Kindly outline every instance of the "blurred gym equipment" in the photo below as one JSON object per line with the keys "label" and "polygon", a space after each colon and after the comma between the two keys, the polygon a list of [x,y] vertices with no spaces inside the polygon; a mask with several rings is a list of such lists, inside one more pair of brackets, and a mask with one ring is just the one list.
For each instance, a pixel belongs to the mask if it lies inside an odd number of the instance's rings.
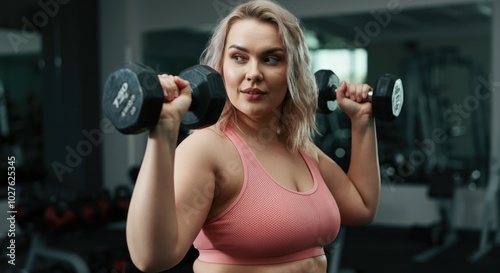
{"label": "blurred gym equipment", "polygon": [[[489,152],[488,141],[489,133],[488,129],[489,113],[488,101],[477,97],[478,89],[483,87],[478,81],[478,75],[482,75],[482,71],[473,61],[462,56],[457,49],[450,47],[444,47],[425,50],[415,50],[413,59],[406,63],[406,81],[408,85],[408,99],[417,103],[407,105],[407,116],[408,128],[406,136],[407,158],[413,159],[412,165],[418,165],[429,183],[428,196],[436,202],[439,218],[435,224],[431,227],[430,248],[414,256],[414,261],[421,262],[426,262],[434,258],[457,243],[459,239],[455,227],[454,220],[456,204],[454,196],[457,188],[466,188],[473,191],[480,187],[485,187]],[[422,158],[416,157],[418,149]],[[436,138],[436,132],[440,133],[441,138]]]}

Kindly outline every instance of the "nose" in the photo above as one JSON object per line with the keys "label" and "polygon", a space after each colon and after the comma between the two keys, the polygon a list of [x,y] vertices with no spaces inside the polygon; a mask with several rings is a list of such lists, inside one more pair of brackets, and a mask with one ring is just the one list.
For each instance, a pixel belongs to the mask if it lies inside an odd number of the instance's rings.
{"label": "nose", "polygon": [[262,81],[263,77],[262,73],[259,66],[258,62],[254,61],[253,61],[249,63],[247,73],[246,72],[246,77],[247,81],[255,82],[259,82]]}

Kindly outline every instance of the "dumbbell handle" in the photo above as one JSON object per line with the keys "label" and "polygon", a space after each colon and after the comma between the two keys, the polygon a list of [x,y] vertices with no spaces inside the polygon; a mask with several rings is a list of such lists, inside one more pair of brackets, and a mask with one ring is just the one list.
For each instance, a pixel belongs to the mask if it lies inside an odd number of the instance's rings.
{"label": "dumbbell handle", "polygon": [[[340,81],[336,75],[330,70],[323,69],[325,70],[320,70],[315,73],[315,76],[318,77],[318,81],[324,82],[325,80],[324,76],[325,77],[327,78],[326,82],[328,82],[327,86],[326,87],[327,91],[329,90],[333,90],[333,88],[336,94],[337,90],[337,89],[340,85]],[[325,93],[329,95],[323,97],[323,99],[327,101],[331,101],[336,100],[336,99],[335,95],[331,92],[327,92]],[[374,91],[372,87],[368,92],[368,96],[362,101],[367,101],[371,102],[372,100],[373,95]],[[325,94],[321,91],[325,91],[323,90],[319,90],[321,94]]]}
{"label": "dumbbell handle", "polygon": [[[332,102],[337,100],[336,99],[334,95],[330,93],[331,94],[329,98],[326,98],[326,107],[331,111],[335,110],[336,106],[329,106],[329,103],[334,103]],[[373,94],[373,89],[368,92],[368,96],[364,99],[363,98],[362,102],[372,102]],[[323,112],[322,109],[318,109],[318,111]],[[335,89],[335,94],[337,91],[337,89]]]}
{"label": "dumbbell handle", "polygon": [[[370,102],[372,101],[373,93],[374,93],[373,89],[370,89],[368,92],[368,93],[367,97],[362,100],[364,102]],[[337,91],[337,89],[335,89],[335,94]],[[334,97],[332,100],[336,100]]]}
{"label": "dumbbell handle", "polygon": [[373,89],[371,89],[368,91],[368,95],[366,99],[364,100],[369,101],[371,102],[372,101],[373,93],[374,92]]}

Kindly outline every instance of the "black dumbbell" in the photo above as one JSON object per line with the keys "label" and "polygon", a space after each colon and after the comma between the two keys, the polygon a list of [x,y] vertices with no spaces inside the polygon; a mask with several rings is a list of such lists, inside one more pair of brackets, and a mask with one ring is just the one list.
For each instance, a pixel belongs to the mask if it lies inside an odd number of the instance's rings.
{"label": "black dumbbell", "polygon": [[[149,67],[135,63],[131,63],[113,72],[108,77],[103,90],[102,106],[105,113],[117,130],[124,134],[137,134],[152,128],[157,124],[165,98],[157,73]],[[192,103],[188,111],[181,124],[189,129],[201,128],[213,124],[218,120],[226,100],[226,93],[221,75],[213,69],[204,65],[195,65],[180,72],[179,77],[189,81],[192,91]]]}
{"label": "black dumbbell", "polygon": [[[402,81],[397,76],[390,74],[385,74],[379,78],[376,84],[375,89],[369,92],[367,100],[372,102],[373,112],[373,116],[381,120],[388,121],[392,121],[400,115],[404,99],[404,95]],[[318,97],[318,112],[326,114],[332,112],[327,103],[336,99],[335,92],[340,83],[338,77],[330,70],[319,70],[315,73],[315,77],[319,92]]]}

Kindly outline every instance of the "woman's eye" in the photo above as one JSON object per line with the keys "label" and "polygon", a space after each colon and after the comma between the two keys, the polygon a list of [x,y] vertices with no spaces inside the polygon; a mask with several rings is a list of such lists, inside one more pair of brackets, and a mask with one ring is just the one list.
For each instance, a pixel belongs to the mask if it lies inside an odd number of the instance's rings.
{"label": "woman's eye", "polygon": [[233,55],[232,57],[235,61],[239,62],[243,61],[243,56],[239,55]]}
{"label": "woman's eye", "polygon": [[267,57],[263,60],[267,63],[274,64],[278,63],[280,59],[276,57]]}

